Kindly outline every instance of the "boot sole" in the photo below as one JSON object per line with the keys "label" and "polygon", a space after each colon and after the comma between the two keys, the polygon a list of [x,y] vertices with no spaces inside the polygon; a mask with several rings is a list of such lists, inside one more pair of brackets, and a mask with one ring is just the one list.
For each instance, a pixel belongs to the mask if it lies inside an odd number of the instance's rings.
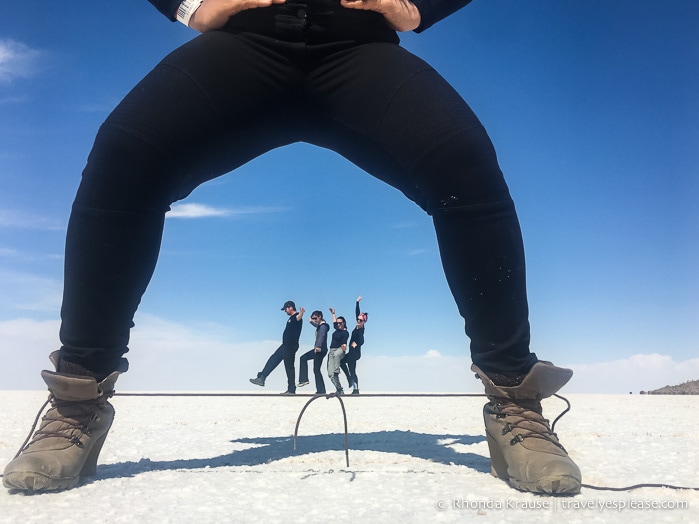
{"label": "boot sole", "polygon": [[575,495],[580,493],[581,485],[580,481],[576,478],[572,476],[557,476],[553,477],[546,477],[535,482],[521,482],[515,479],[511,478],[507,482],[514,488],[523,491],[537,493],[544,493],[554,495]]}
{"label": "boot sole", "polygon": [[534,482],[529,482],[521,481],[512,477],[508,473],[508,466],[505,458],[496,440],[486,431],[487,441],[491,459],[491,474],[495,477],[508,482],[513,488],[523,491],[537,493],[544,493],[554,495],[574,495],[580,493],[581,485],[580,479],[569,475],[561,475],[541,478]]}
{"label": "boot sole", "polygon": [[108,434],[109,428],[103,436],[96,440],[85,460],[78,476],[55,478],[40,472],[30,472],[26,471],[10,472],[3,475],[3,485],[10,490],[14,490],[34,492],[51,491],[58,491],[73,488],[84,478],[96,475],[96,467],[99,455]]}
{"label": "boot sole", "polygon": [[9,473],[3,477],[3,485],[10,490],[34,492],[51,491],[58,491],[75,487],[80,482],[80,477],[60,478],[54,478],[38,473],[17,472],[19,473]]}

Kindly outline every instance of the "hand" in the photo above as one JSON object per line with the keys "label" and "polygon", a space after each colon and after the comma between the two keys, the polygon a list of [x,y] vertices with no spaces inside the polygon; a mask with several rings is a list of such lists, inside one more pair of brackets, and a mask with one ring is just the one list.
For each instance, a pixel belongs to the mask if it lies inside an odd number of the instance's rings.
{"label": "hand", "polygon": [[286,0],[204,0],[191,18],[188,26],[202,33],[209,31],[219,29],[225,25],[230,17],[244,10],[263,7],[268,7],[274,4],[278,4],[285,3]]}
{"label": "hand", "polygon": [[299,311],[301,314],[302,316],[305,312],[305,309],[302,307],[300,307]]}
{"label": "hand", "polygon": [[415,5],[409,0],[341,0],[341,6],[351,9],[368,10],[377,12],[382,14],[386,20],[387,24],[393,29],[400,32],[413,30],[418,27],[421,21],[421,16],[419,11]]}
{"label": "hand", "polygon": [[335,309],[333,308],[329,308],[330,313],[333,315],[335,314]]}
{"label": "hand", "polygon": [[316,353],[321,352],[321,348],[316,347],[315,349],[314,347],[314,350]]}
{"label": "hand", "polygon": [[361,295],[357,297],[356,302],[360,302],[361,301],[363,297]]}
{"label": "hand", "polygon": [[353,348],[356,348],[357,347],[357,343],[355,342],[353,342],[349,345]]}

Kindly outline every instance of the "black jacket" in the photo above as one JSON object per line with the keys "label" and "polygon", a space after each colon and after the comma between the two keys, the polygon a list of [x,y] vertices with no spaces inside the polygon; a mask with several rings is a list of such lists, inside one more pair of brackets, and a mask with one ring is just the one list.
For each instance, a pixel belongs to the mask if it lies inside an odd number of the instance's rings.
{"label": "black jacket", "polygon": [[[421,24],[415,31],[419,33],[468,4],[472,0],[412,0],[420,12],[421,16]],[[158,10],[172,21],[176,21],[176,11],[182,0],[149,0]]]}

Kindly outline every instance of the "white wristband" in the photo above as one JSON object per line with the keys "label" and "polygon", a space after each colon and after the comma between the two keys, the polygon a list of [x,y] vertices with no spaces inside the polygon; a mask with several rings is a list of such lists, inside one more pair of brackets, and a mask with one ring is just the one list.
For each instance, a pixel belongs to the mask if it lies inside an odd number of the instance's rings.
{"label": "white wristband", "polygon": [[177,14],[176,16],[177,20],[187,26],[188,26],[191,18],[204,1],[202,0],[183,0],[179,6],[177,10]]}

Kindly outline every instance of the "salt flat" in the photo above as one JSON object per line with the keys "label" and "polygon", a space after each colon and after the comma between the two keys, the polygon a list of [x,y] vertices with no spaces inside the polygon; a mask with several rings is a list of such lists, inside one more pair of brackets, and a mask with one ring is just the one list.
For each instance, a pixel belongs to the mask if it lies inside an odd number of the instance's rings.
{"label": "salt flat", "polygon": [[[29,496],[0,490],[0,522],[74,522],[89,518],[109,522],[336,522],[522,522],[524,518],[547,522],[691,522],[699,521],[699,491],[647,487],[625,492],[599,491],[585,487],[577,497],[553,498],[517,492],[489,474],[490,464],[481,416],[484,397],[344,397],[349,429],[349,468],[345,462],[343,417],[338,399],[317,399],[307,409],[300,424],[296,451],[292,437],[299,413],[310,397],[250,396],[117,396],[112,401],[118,413],[101,456],[96,477],[78,488],[63,492]],[[569,395],[573,408],[557,425],[556,431],[583,473],[583,483],[617,488],[646,482],[699,487],[699,453],[695,438],[699,432],[699,396],[587,395]],[[39,392],[0,391],[0,462],[4,466],[14,455],[47,393]],[[545,400],[545,415],[552,420],[566,405],[558,399]]]}

